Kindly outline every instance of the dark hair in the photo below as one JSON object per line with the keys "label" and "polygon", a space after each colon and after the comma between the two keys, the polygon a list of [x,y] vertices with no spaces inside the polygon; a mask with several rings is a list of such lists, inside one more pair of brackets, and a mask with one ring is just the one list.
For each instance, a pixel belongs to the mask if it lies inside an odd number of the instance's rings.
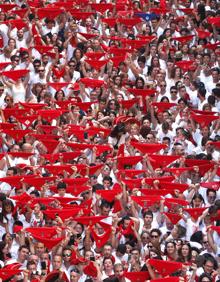
{"label": "dark hair", "polygon": [[29,250],[29,247],[26,245],[21,245],[18,250],[19,253],[23,248],[24,250],[24,248]]}
{"label": "dark hair", "polygon": [[145,211],[143,214],[143,218],[147,217],[145,216],[147,215],[152,217],[153,219],[153,212],[151,211]]}
{"label": "dark hair", "polygon": [[114,138],[115,136],[117,139],[117,136],[118,138],[120,133],[125,134],[126,130],[125,132],[125,124],[121,122],[115,126],[112,131],[110,135],[110,136]]}
{"label": "dark hair", "polygon": [[60,90],[56,91],[56,92],[54,96],[54,97],[56,101],[58,97],[57,97],[59,92],[62,92],[63,96],[63,98],[65,98],[65,94],[63,90]]}
{"label": "dark hair", "polygon": [[57,189],[66,189],[67,187],[66,183],[64,182],[59,182],[57,185]]}
{"label": "dark hair", "polygon": [[213,280],[213,279],[209,274],[205,273],[204,273],[200,275],[198,279],[198,282],[202,282],[203,277],[204,278],[208,278],[210,282],[214,281]]}
{"label": "dark hair", "polygon": [[13,171],[13,175],[17,175],[18,173],[18,168],[14,166],[13,167],[9,167],[8,170],[9,171]]}
{"label": "dark hair", "polygon": [[154,228],[150,231],[150,235],[152,235],[153,232],[156,232],[160,237],[162,235],[162,231],[161,233],[160,229]]}
{"label": "dark hair", "polygon": [[126,245],[124,244],[119,244],[116,250],[116,252],[119,252],[124,255],[126,252]]}
{"label": "dark hair", "polygon": [[199,199],[200,200],[204,203],[204,199],[201,194],[198,193],[194,194],[194,195],[192,199],[191,204],[193,207],[193,202],[195,199]]}
{"label": "dark hair", "polygon": [[206,193],[207,197],[209,193],[212,192],[216,195],[216,190],[212,189],[208,188],[210,189],[207,189]]}
{"label": "dark hair", "polygon": [[207,92],[205,88],[203,87],[198,89],[198,94],[203,97],[205,98],[206,96],[206,92]]}
{"label": "dark hair", "polygon": [[168,244],[173,244],[173,245],[176,250],[176,243],[173,241],[167,241],[165,242],[164,255],[168,255],[167,248]]}
{"label": "dark hair", "polygon": [[216,270],[218,268],[218,264],[216,260],[211,254],[207,253],[203,254],[204,257],[205,258],[203,263],[203,267],[205,265],[207,261],[211,261],[209,262],[213,263],[213,268]]}
{"label": "dark hair", "polygon": [[4,262],[6,258],[5,257],[4,253],[3,252],[4,247],[6,246],[6,242],[2,241],[0,241],[0,260]]}
{"label": "dark hair", "polygon": [[178,251],[178,261],[183,262],[185,262],[184,258],[182,254],[182,250],[183,246],[188,246],[189,250],[189,253],[186,259],[188,260],[186,261],[190,261],[192,257],[192,249],[190,244],[188,243],[183,243]]}

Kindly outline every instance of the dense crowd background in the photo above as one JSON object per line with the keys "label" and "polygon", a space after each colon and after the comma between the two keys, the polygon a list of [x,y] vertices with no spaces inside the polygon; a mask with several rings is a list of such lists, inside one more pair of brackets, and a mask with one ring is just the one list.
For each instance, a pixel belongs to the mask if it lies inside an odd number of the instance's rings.
{"label": "dense crowd background", "polygon": [[220,282],[219,259],[220,253],[220,170],[219,166],[220,154],[220,3],[216,0],[203,0],[139,1],[123,0],[94,2],[86,0],[46,1],[17,0],[1,2],[0,7],[0,203],[0,281],[21,282],[129,281],[206,282]]}

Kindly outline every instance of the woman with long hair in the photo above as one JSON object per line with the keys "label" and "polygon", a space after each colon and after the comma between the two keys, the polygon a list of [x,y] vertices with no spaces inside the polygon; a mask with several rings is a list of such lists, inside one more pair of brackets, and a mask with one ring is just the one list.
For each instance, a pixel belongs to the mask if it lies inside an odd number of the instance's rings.
{"label": "woman with long hair", "polygon": [[190,263],[191,261],[192,256],[192,252],[191,247],[189,243],[183,243],[178,251],[178,258],[177,260],[184,263]]}

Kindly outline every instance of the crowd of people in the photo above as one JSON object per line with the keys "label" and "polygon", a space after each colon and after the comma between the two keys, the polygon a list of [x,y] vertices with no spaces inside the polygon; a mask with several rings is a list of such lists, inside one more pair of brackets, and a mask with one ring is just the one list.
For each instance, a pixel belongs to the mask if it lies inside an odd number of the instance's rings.
{"label": "crowd of people", "polygon": [[220,166],[220,2],[216,0],[140,0],[92,1],[86,0],[46,1],[17,0],[0,2],[0,214],[0,282],[90,282],[118,282],[162,282],[220,282],[220,277]]}

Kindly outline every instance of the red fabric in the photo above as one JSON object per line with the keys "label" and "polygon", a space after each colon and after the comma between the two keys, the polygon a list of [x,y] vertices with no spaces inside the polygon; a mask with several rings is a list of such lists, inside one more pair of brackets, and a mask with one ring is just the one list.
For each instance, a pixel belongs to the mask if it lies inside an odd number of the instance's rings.
{"label": "red fabric", "polygon": [[175,225],[176,224],[180,221],[179,220],[183,219],[182,218],[179,214],[173,213],[164,212],[164,213],[167,217],[172,223],[173,224]]}
{"label": "red fabric", "polygon": [[165,149],[167,146],[165,144],[161,144],[157,143],[159,144],[154,143],[150,144],[143,143],[131,142],[131,145],[140,151],[144,154],[150,154],[155,153],[161,150],[161,149]]}
{"label": "red fabric", "polygon": [[149,272],[145,271],[142,271],[138,272],[124,272],[123,275],[125,277],[131,281],[134,282],[145,282],[145,281],[150,279],[150,277]]}
{"label": "red fabric", "polygon": [[105,54],[104,52],[88,52],[86,53],[85,54],[85,55],[88,59],[93,60],[98,60],[106,55]]}
{"label": "red fabric", "polygon": [[85,62],[89,64],[89,65],[97,70],[98,70],[108,63],[108,60],[100,60],[102,61],[94,60],[85,60]]}
{"label": "red fabric", "polygon": [[18,269],[14,269],[2,268],[4,269],[0,269],[0,277],[3,281],[8,279],[17,274],[21,273],[23,271]]}
{"label": "red fabric", "polygon": [[191,217],[195,219],[196,220],[198,220],[199,216],[203,215],[201,214],[206,210],[205,206],[204,208],[184,208],[184,211],[188,213],[190,216]]}
{"label": "red fabric", "polygon": [[197,33],[198,33],[198,37],[201,39],[204,39],[210,37],[211,33],[208,31],[207,31],[200,29],[196,29]]}
{"label": "red fabric", "polygon": [[47,8],[47,7],[45,8],[39,8],[37,11],[38,17],[41,19],[45,18],[52,19],[56,18],[57,16],[61,14],[63,10],[59,8],[51,8],[53,7]]}
{"label": "red fabric", "polygon": [[84,225],[89,225],[91,226],[97,223],[99,223],[99,221],[100,221],[107,218],[107,216],[83,216],[79,217],[75,217],[74,220],[75,221],[76,221]]}
{"label": "red fabric", "polygon": [[96,245],[99,249],[103,247],[108,240],[110,239],[111,234],[112,230],[110,225],[108,229],[107,227],[107,229],[102,235],[98,235],[94,230],[94,229],[90,227],[91,234],[96,243]]}
{"label": "red fabric", "polygon": [[191,113],[191,118],[192,118],[202,127],[209,126],[211,122],[212,122],[219,119],[219,117],[218,116],[210,115],[202,115],[194,114],[192,111]]}
{"label": "red fabric", "polygon": [[[74,207],[70,209],[65,209],[57,210],[59,209],[44,210],[43,213],[47,216],[52,219],[55,219],[57,214],[62,220],[63,220],[73,217],[77,215],[81,209],[82,208],[76,207]],[[55,198],[54,199],[55,201]]]}
{"label": "red fabric", "polygon": [[7,12],[11,10],[17,6],[16,4],[0,4],[0,9],[4,11],[5,12]]}
{"label": "red fabric", "polygon": [[166,261],[155,259],[150,259],[149,262],[149,264],[155,268],[163,277],[167,276],[178,270],[182,269],[182,263],[176,262]]}
{"label": "red fabric", "polygon": [[104,18],[100,20],[108,25],[108,26],[113,27],[116,25],[117,19],[113,18]]}
{"label": "red fabric", "polygon": [[13,10],[12,13],[15,14],[21,18],[25,18],[24,17],[26,14],[28,10],[27,8],[23,8],[21,9]]}
{"label": "red fabric", "polygon": [[98,272],[96,267],[92,261],[90,261],[89,264],[84,267],[83,272],[87,275],[93,277],[97,278],[96,277],[98,276]]}
{"label": "red fabric", "polygon": [[48,238],[48,239],[56,235],[57,234],[56,229],[56,227],[29,227],[31,228],[26,228],[25,231],[31,233],[34,237],[36,234],[36,236]]}
{"label": "red fabric", "polygon": [[97,3],[92,3],[91,6],[92,9],[97,12],[97,11],[103,14],[105,12],[108,10],[112,10],[113,8],[113,4],[111,3],[103,3],[95,4]]}
{"label": "red fabric", "polygon": [[219,190],[220,186],[220,181],[216,182],[218,181],[214,182],[215,181],[211,182],[202,182],[201,181],[200,186],[210,189],[217,190],[215,191]]}
{"label": "red fabric", "polygon": [[194,35],[188,35],[188,36],[174,37],[171,39],[177,41],[183,44],[185,44],[193,39]]}
{"label": "red fabric", "polygon": [[132,27],[141,22],[141,19],[139,18],[119,18],[118,21],[119,23],[127,26],[128,27]]}
{"label": "red fabric", "polygon": [[23,69],[20,69],[18,70],[3,71],[2,74],[2,75],[6,76],[11,79],[15,81],[16,81],[21,78],[25,76],[29,73],[29,70]]}
{"label": "red fabric", "polygon": [[180,158],[182,156],[166,155],[152,155],[152,154],[148,156],[151,164],[153,168],[157,168],[162,167],[162,168],[166,166],[167,166]]}

